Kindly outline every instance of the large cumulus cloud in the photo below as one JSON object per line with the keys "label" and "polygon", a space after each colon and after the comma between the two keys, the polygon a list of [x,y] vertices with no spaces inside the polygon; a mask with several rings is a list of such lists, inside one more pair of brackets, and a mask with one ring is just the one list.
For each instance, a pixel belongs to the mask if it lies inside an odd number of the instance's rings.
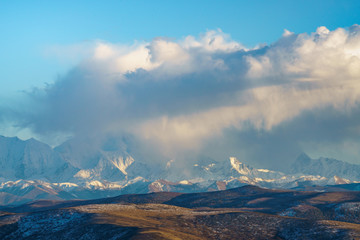
{"label": "large cumulus cloud", "polygon": [[219,30],[206,32],[198,37],[189,36],[180,40],[157,38],[150,42],[139,42],[129,46],[99,41],[92,50],[93,54],[54,83],[28,94],[29,102],[27,111],[17,111],[15,119],[18,125],[41,135],[64,132],[77,136],[113,134],[130,134],[143,143],[151,145],[166,156],[173,157],[186,151],[233,152],[246,158],[260,159],[267,158],[277,162],[309,147],[306,143],[311,143],[343,146],[344,142],[358,143],[359,124],[360,78],[360,27],[355,25],[346,29],[341,28],[331,31],[321,26],[313,33],[296,34],[286,31],[278,41],[269,45],[248,49]]}

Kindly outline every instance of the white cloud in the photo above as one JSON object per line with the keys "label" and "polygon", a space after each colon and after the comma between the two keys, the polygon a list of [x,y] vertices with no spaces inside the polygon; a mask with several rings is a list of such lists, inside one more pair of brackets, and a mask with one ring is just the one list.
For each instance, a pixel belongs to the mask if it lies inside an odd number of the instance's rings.
{"label": "white cloud", "polygon": [[293,35],[294,33],[286,29],[285,28],[282,36],[283,37],[287,37]]}
{"label": "white cloud", "polygon": [[245,103],[229,102],[223,106],[190,114],[171,117],[165,115],[145,122],[137,133],[148,139],[158,139],[162,146],[170,145],[177,147],[183,143],[188,147],[195,147],[205,139],[221,134],[224,129],[234,127],[241,130],[245,122],[251,122],[255,128],[269,130],[285,121],[289,121],[305,111],[315,111],[319,109],[330,107],[340,112],[345,113],[358,105],[360,100],[360,58],[356,55],[359,48],[360,38],[358,33],[350,32],[344,29],[338,29],[331,32],[326,27],[319,27],[316,32],[310,35],[304,34],[297,35],[287,34],[283,38],[293,37],[288,43],[284,38],[268,48],[265,54],[257,55],[250,54],[245,56],[249,67],[246,76],[253,80],[261,79],[267,86],[262,86],[238,92],[235,94],[250,96],[251,100]]}
{"label": "white cloud", "polygon": [[189,36],[185,38],[186,39],[182,41],[182,45],[187,49],[191,49],[196,48],[202,49],[203,51],[214,52],[233,52],[239,50],[245,49],[245,47],[239,43],[232,40],[231,39],[229,35],[222,32],[221,29],[220,29],[208,31],[204,34],[202,34],[199,39],[197,39],[192,36]]}
{"label": "white cloud", "polygon": [[133,134],[143,141],[156,145],[168,153],[175,151],[200,148],[208,139],[222,136],[227,129],[235,129],[240,132],[249,130],[249,126],[257,131],[271,132],[273,128],[293,121],[305,114],[331,109],[341,115],[347,114],[359,106],[360,96],[360,27],[355,25],[347,29],[340,28],[333,31],[321,26],[312,34],[295,34],[286,30],[281,38],[273,44],[255,49],[247,49],[219,30],[206,32],[198,37],[188,36],[180,40],[157,38],[147,43],[136,43],[131,46],[102,42],[97,42],[93,48],[93,55],[84,61],[66,76],[47,88],[41,97],[34,95],[45,107],[30,114],[19,114],[24,120],[23,127],[31,127],[39,134],[62,131],[78,134],[86,134],[90,131],[95,132],[127,132]]}

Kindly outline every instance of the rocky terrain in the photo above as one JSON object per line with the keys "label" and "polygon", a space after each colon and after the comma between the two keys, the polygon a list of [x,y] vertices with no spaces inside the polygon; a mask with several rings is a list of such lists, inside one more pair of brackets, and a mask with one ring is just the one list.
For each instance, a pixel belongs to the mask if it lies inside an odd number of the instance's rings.
{"label": "rocky terrain", "polygon": [[222,191],[189,194],[164,192],[159,193],[126,195],[110,198],[82,201],[39,201],[20,206],[3,208],[0,217],[0,239],[157,239],[360,239],[360,192],[321,192],[282,190],[272,190],[251,186],[245,186],[238,188]]}

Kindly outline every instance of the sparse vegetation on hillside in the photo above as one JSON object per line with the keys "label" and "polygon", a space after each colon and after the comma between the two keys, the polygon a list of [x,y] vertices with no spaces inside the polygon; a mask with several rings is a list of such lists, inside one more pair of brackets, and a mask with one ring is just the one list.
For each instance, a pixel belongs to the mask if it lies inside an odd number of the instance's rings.
{"label": "sparse vegetation on hillside", "polygon": [[191,194],[169,193],[158,193],[134,195],[127,195],[110,198],[86,201],[52,202],[42,201],[8,209],[0,214],[0,239],[157,239],[360,239],[359,208],[359,192],[322,193],[318,192],[302,192],[286,190],[276,190],[262,189],[251,185],[240,188],[223,191]]}

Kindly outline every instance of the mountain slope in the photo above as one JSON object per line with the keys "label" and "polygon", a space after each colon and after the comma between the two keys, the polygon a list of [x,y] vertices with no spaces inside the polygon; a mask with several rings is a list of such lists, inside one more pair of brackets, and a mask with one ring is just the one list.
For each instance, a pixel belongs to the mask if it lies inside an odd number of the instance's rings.
{"label": "mountain slope", "polygon": [[358,216],[360,212],[360,192],[346,193],[342,192],[328,193],[262,189],[254,186],[243,187],[224,191],[192,194],[162,193],[124,195],[112,198],[84,201],[72,201],[62,202],[46,201],[36,202],[22,206],[4,209],[0,214],[0,239],[71,239],[75,238],[88,239],[360,239],[360,222]]}
{"label": "mountain slope", "polygon": [[156,174],[157,172],[154,168],[141,161],[134,159],[128,152],[126,144],[121,140],[113,139],[100,146],[91,146],[86,142],[76,139],[72,139],[53,149],[65,160],[80,169],[74,176],[74,181],[78,181],[82,182],[92,180],[117,182],[130,180],[139,176],[149,179],[152,174]]}
{"label": "mountain slope", "polygon": [[[17,204],[42,199],[64,200],[75,199],[90,199],[115,196],[120,194],[143,193],[168,191],[189,193],[222,190],[248,185],[254,185],[269,188],[281,188],[285,189],[294,188],[301,190],[305,190],[315,186],[323,186],[339,184],[354,184],[360,179],[358,170],[360,166],[348,164],[334,159],[327,159],[313,160],[304,154],[297,158],[293,166],[291,175],[277,171],[253,168],[233,157],[223,161],[216,161],[210,158],[203,157],[196,160],[191,164],[184,164],[173,159],[164,164],[159,165],[140,158],[135,158],[134,152],[123,139],[113,139],[100,146],[90,146],[85,141],[71,140],[54,149],[33,139],[23,141],[17,138],[0,137],[0,164],[1,168],[0,177],[0,204]],[[359,188],[354,185],[352,188],[340,187],[344,191],[355,190]],[[321,189],[341,189],[335,187]]]}
{"label": "mountain slope", "polygon": [[29,179],[42,179],[52,181],[61,181],[69,178],[77,171],[72,165],[65,161],[55,152],[49,146],[34,139],[23,141],[15,137],[13,138],[7,138],[0,135],[0,178],[8,180]]}
{"label": "mountain slope", "polygon": [[291,165],[290,173],[295,174],[299,173],[313,175],[319,175],[328,178],[332,178],[335,176],[347,179],[351,181],[360,181],[360,165],[357,165],[348,163],[334,159],[328,158],[311,159],[309,156],[304,153],[297,157],[296,161]]}
{"label": "mountain slope", "polygon": [[100,204],[63,209],[59,209],[23,215],[19,214],[5,214],[0,221],[0,239],[140,239],[187,239],[191,240],[220,239],[237,239],[241,240],[252,239],[354,239],[360,238],[360,229],[358,224],[335,221],[315,220],[303,218],[277,216],[255,212],[246,212],[233,209],[218,209],[196,210],[159,204],[134,205]]}

